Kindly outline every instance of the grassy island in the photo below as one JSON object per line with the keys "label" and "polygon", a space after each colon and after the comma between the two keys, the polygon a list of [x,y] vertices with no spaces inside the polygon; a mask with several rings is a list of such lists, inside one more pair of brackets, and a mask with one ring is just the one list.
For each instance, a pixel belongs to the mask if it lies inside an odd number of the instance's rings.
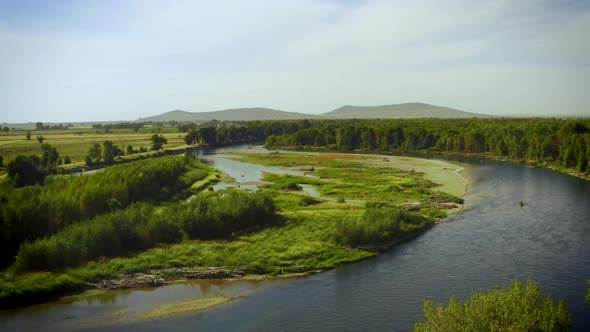
{"label": "grassy island", "polygon": [[[233,278],[248,275],[286,275],[316,272],[372,257],[394,244],[420,234],[449,213],[460,209],[467,182],[459,173],[462,168],[449,163],[409,158],[346,154],[296,153],[275,152],[268,154],[234,154],[233,158],[242,162],[281,167],[302,172],[297,175],[266,173],[255,194],[235,188],[216,191],[205,190],[220,177],[212,168],[182,157],[166,157],[113,166],[106,170],[87,177],[65,176],[50,176],[44,186],[35,186],[42,194],[57,183],[67,192],[76,192],[70,183],[94,183],[93,191],[104,194],[104,206],[97,200],[91,201],[99,207],[90,214],[85,209],[78,212],[79,217],[36,236],[21,239],[14,259],[10,260],[0,281],[0,302],[5,308],[45,300],[67,293],[96,288],[103,289],[155,286],[185,278]],[[169,174],[168,185],[158,184],[158,176],[144,171],[143,181],[155,181],[151,191],[133,189],[136,185],[133,179],[123,179],[125,172],[138,176],[137,168],[160,165]],[[302,186],[313,186],[320,196],[314,198],[302,190]],[[106,182],[114,173],[122,175],[121,180]],[[441,186],[428,179],[446,180]],[[113,193],[120,193],[115,203],[111,200]],[[50,214],[47,222],[58,220]],[[188,194],[201,192],[187,200]],[[4,196],[10,202],[13,194]],[[148,196],[133,196],[137,192]]]}

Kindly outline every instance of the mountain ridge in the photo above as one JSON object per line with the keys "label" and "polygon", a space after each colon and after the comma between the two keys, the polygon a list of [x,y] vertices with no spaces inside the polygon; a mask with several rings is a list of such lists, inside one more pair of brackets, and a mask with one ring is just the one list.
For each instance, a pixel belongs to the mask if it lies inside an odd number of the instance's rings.
{"label": "mountain ridge", "polygon": [[304,113],[290,112],[267,108],[260,107],[242,108],[238,108],[206,112],[189,112],[181,110],[174,110],[157,115],[144,118],[138,118],[138,122],[144,121],[165,122],[170,121],[189,122],[202,122],[214,120],[227,121],[284,120],[317,119],[349,119],[356,118],[360,119],[393,118],[470,118],[474,117],[487,118],[492,116],[483,114],[473,113],[445,107],[416,102],[396,104],[374,106],[360,106],[346,105],[329,112],[324,113],[317,115]]}
{"label": "mountain ridge", "polygon": [[455,109],[418,102],[412,102],[408,103],[374,106],[357,106],[349,105],[343,106],[333,111],[321,114],[321,117],[333,119],[356,118],[365,118],[369,119],[380,118],[464,118],[479,117],[486,118],[491,116],[489,115],[467,112]]}
{"label": "mountain ridge", "polygon": [[251,107],[249,108],[242,108],[228,109],[216,111],[204,112],[190,112],[179,110],[175,110],[149,117],[141,118],[135,121],[153,121],[157,122],[174,121],[209,121],[213,120],[226,121],[245,121],[268,120],[290,120],[314,118],[317,116],[309,114],[283,111],[260,107]]}

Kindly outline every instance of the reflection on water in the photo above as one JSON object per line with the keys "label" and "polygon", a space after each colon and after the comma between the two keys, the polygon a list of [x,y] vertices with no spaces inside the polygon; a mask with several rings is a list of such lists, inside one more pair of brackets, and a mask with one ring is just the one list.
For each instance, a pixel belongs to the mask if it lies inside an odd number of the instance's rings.
{"label": "reflection on water", "polygon": [[[226,152],[270,153],[269,151],[259,146],[244,145],[240,146],[227,148],[222,148],[210,151],[199,158],[204,162],[220,170],[233,178],[233,182],[222,182],[214,185],[213,189],[218,190],[230,188],[238,188],[255,191],[258,189],[258,185],[262,183],[262,178],[264,173],[286,174],[301,176],[305,175],[303,171],[294,170],[277,167],[272,167],[246,163],[231,159],[239,159],[239,155],[233,155],[223,154]],[[312,196],[319,197],[319,193],[311,186],[307,186],[302,190]]]}
{"label": "reflection on water", "polygon": [[138,316],[147,313],[160,306],[167,304],[184,302],[200,298],[223,296],[229,297],[237,301],[244,297],[249,296],[258,288],[274,281],[240,280],[231,281],[215,280],[200,280],[149,289],[110,291],[66,298],[60,301],[33,306],[23,309],[0,312],[0,330],[40,331],[44,330],[64,331],[85,328],[106,328],[110,326],[114,327],[139,321]]}

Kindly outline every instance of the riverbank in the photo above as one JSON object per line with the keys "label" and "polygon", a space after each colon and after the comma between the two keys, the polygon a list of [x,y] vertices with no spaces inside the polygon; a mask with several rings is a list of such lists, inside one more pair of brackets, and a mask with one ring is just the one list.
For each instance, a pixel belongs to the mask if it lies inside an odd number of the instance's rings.
{"label": "riverbank", "polygon": [[[370,207],[394,208],[414,211],[433,220],[439,220],[461,206],[461,200],[448,192],[465,194],[467,180],[452,180],[461,175],[461,168],[451,163],[418,159],[414,158],[348,154],[325,154],[274,153],[270,154],[235,154],[247,168],[247,163],[269,164],[294,169],[313,169],[312,174],[301,176],[282,174],[267,175],[261,184],[261,191],[273,196],[282,220],[272,227],[234,235],[230,239],[184,241],[178,244],[166,245],[128,256],[92,262],[80,267],[59,271],[3,277],[3,286],[16,289],[58,281],[65,282],[61,292],[98,288],[109,289],[123,289],[139,287],[151,287],[190,279],[189,275],[215,267],[234,272],[230,275],[215,274],[204,273],[201,278],[240,278],[244,276],[277,276],[316,273],[375,256],[381,251],[374,248],[393,242],[388,239],[372,248],[368,246],[354,246],[336,241],[336,225],[349,222],[350,217],[358,218]],[[416,225],[402,223],[402,233],[393,237],[394,242],[416,236],[429,229],[430,224]],[[312,199],[297,187],[300,183],[316,187],[322,197]],[[442,187],[428,179],[441,179]]]}
{"label": "riverbank", "polygon": [[[509,158],[502,156],[498,156],[485,153],[481,154],[473,153],[452,153],[447,152],[440,154],[444,156],[459,157],[464,157],[478,159],[482,159],[506,162],[525,165],[536,168],[544,168],[586,180],[590,180],[590,173],[585,173],[579,172],[574,169],[570,168],[566,168],[555,163],[551,163],[546,161],[539,161],[523,159],[515,159]],[[426,152],[422,152],[425,154],[431,156],[437,156]],[[414,153],[420,153],[419,151]]]}
{"label": "riverbank", "polygon": [[[430,158],[439,156],[446,157],[464,157],[476,159],[484,159],[526,165],[532,167],[537,167],[544,168],[586,180],[590,180],[590,173],[584,173],[572,168],[566,168],[559,164],[546,161],[539,161],[520,158],[515,159],[504,156],[499,156],[487,153],[459,153],[440,151],[431,152],[424,150],[415,151],[405,152],[417,155],[416,159],[420,159],[419,155],[424,155]],[[330,149],[326,147],[309,146],[299,147],[295,147],[273,146],[268,149],[281,149],[289,151],[298,152],[304,151],[307,152],[334,153],[349,153],[349,150],[340,150]],[[360,151],[355,150],[355,154],[381,155],[386,156],[392,153],[406,153],[401,151],[364,150]]]}

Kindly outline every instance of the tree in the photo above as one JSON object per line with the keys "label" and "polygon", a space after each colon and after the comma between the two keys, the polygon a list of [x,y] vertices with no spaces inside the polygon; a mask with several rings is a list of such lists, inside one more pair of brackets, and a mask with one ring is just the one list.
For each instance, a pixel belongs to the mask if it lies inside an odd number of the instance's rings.
{"label": "tree", "polygon": [[10,128],[6,126],[6,128],[5,126],[2,130],[5,132],[9,132],[10,130]]}
{"label": "tree", "polygon": [[40,144],[44,144],[43,143],[45,139],[43,136],[38,136],[36,137],[37,139]]}
{"label": "tree", "polygon": [[200,138],[199,132],[195,130],[191,130],[186,134],[184,138],[185,144],[190,145],[191,145],[195,144],[199,142]]}
{"label": "tree", "polygon": [[85,162],[86,166],[90,167],[94,164],[92,159],[89,154],[85,158]]}
{"label": "tree", "polygon": [[87,157],[91,158],[90,159],[90,163],[89,165],[87,161],[86,163],[89,167],[90,166],[95,163],[97,163],[100,161],[101,155],[101,149],[100,144],[96,143],[94,143],[90,149]]}
{"label": "tree", "polygon": [[447,306],[435,304],[428,300],[424,302],[425,321],[419,322],[414,326],[414,331],[548,331],[568,331],[572,324],[572,318],[561,301],[556,306],[549,297],[543,297],[539,288],[535,282],[530,280],[523,286],[518,280],[514,280],[510,288],[497,288],[493,291],[472,293],[471,298],[464,303],[459,302],[452,298]]}
{"label": "tree", "polygon": [[27,141],[30,141],[31,137],[31,132],[32,131],[28,130],[27,129],[26,136]]}
{"label": "tree", "polygon": [[151,149],[155,151],[162,149],[163,145],[166,144],[167,144],[167,140],[164,136],[156,134],[153,134],[151,138],[152,145]]}
{"label": "tree", "polygon": [[0,156],[0,167],[3,167],[3,156]]}
{"label": "tree", "polygon": [[130,155],[134,153],[132,145],[128,145],[126,149],[126,155]]}
{"label": "tree", "polygon": [[39,157],[34,155],[28,156],[19,155],[13,160],[8,163],[7,168],[8,177],[12,180],[14,187],[20,187],[38,183],[42,184],[46,174],[45,170]]}
{"label": "tree", "polygon": [[143,153],[147,152],[147,149],[143,146],[141,146],[139,150],[139,153]]}
{"label": "tree", "polygon": [[51,145],[46,143],[41,145],[42,153],[41,161],[41,165],[45,170],[47,175],[56,171],[56,166],[59,159],[59,154],[56,148],[51,146]]}
{"label": "tree", "polygon": [[122,154],[122,152],[119,148],[114,145],[112,141],[103,141],[102,150],[102,159],[106,165],[110,165],[114,162],[114,158]]}
{"label": "tree", "polygon": [[36,125],[36,130],[43,130],[44,128],[43,123],[41,122],[37,122]]}
{"label": "tree", "polygon": [[67,165],[72,163],[70,158],[69,156],[65,156],[64,159],[64,164]]}

